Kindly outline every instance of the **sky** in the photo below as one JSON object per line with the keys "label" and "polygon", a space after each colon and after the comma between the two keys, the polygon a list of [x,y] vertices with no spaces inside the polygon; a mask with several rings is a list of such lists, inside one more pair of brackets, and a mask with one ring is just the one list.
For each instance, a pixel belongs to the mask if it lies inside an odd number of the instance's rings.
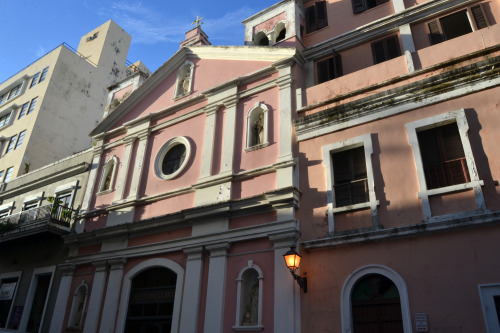
{"label": "sky", "polygon": [[141,60],[153,72],[172,56],[179,48],[179,43],[185,38],[185,32],[193,28],[192,22],[199,16],[204,18],[202,27],[213,45],[243,45],[244,37],[244,27],[241,21],[280,1],[278,0],[254,0],[250,1],[208,0],[175,1],[169,0],[152,0],[136,1],[128,0],[114,1],[90,0],[0,0],[0,29],[2,36],[0,43],[0,83],[4,81],[64,42],[76,49],[82,36],[110,19],[114,21],[132,36],[132,43],[127,57],[132,63]]}

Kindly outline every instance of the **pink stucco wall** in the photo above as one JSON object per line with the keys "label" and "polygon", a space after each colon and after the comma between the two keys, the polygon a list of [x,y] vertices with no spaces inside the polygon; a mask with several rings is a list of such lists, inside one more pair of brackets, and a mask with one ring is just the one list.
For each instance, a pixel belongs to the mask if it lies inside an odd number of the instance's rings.
{"label": "pink stucco wall", "polygon": [[253,28],[253,32],[254,34],[264,29],[267,33],[268,32],[272,31],[274,27],[278,22],[282,20],[286,20],[286,12],[283,12],[273,17],[268,20],[257,25]]}
{"label": "pink stucco wall", "polygon": [[[500,87],[486,91],[421,108],[416,112],[409,112],[386,119],[379,120],[305,141],[299,142],[299,148],[304,157],[300,161],[300,168],[303,172],[300,179],[300,187],[303,193],[301,199],[301,207],[298,214],[301,221],[308,221],[311,227],[302,228],[302,236],[304,240],[324,237],[326,228],[326,179],[325,168],[322,161],[322,146],[366,134],[372,133],[374,153],[372,157],[376,196],[380,203],[378,209],[379,221],[386,228],[422,223],[423,217],[420,200],[417,196],[419,188],[412,148],[409,144],[405,125],[414,121],[467,107],[466,113],[469,124],[469,138],[480,177],[484,181],[483,192],[488,210],[500,210],[500,192],[493,181],[500,178],[500,161],[496,158],[497,144],[499,135],[494,125],[500,113],[494,96],[500,95]],[[447,196],[437,196],[431,200],[431,207],[434,214],[443,214],[463,211],[467,209],[475,209],[475,204],[472,200],[472,190]],[[363,212],[336,213],[335,218],[339,223],[339,228],[350,229],[354,226],[366,226],[370,218]]]}
{"label": "pink stucco wall", "polygon": [[141,206],[137,206],[134,216],[134,221],[138,221],[152,217],[170,214],[176,212],[186,209],[191,208],[194,203],[194,192],[183,194],[174,196],[164,199],[152,202]]}
{"label": "pink stucco wall", "polygon": [[131,84],[122,89],[117,91],[114,93],[113,94],[112,99],[119,99],[123,98],[123,96],[127,93],[132,91],[134,86],[135,85]]}
{"label": "pink stucco wall", "polygon": [[327,0],[327,7],[328,27],[319,30],[305,35],[303,41],[306,47],[309,47],[329,39],[333,37],[347,32],[371,22],[394,13],[392,1],[383,4],[358,14],[353,14],[351,1],[331,0]]}
{"label": "pink stucco wall", "polygon": [[[191,95],[180,100],[181,101],[187,98],[195,96],[210,88],[227,81],[247,74],[268,66],[271,62],[259,61],[218,60],[204,59],[190,59],[195,65],[192,84],[193,90]],[[121,119],[114,127],[118,127],[127,122],[146,114],[157,112],[178,102],[173,100],[174,96],[177,70],[174,70],[169,76],[152,91],[149,95],[144,97],[140,103],[130,112]],[[223,72],[219,68],[224,68]]]}
{"label": "pink stucco wall", "polygon": [[276,172],[266,174],[253,177],[245,180],[239,181],[234,181],[232,186],[231,197],[234,200],[261,194],[272,190],[276,189]]}

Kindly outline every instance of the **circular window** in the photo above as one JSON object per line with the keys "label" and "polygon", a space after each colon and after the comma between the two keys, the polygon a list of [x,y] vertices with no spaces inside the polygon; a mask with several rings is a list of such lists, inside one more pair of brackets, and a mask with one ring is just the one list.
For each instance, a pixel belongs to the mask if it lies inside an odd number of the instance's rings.
{"label": "circular window", "polygon": [[171,139],[164,144],[158,153],[155,162],[155,173],[160,178],[166,180],[175,178],[185,167],[190,157],[190,145],[188,140],[184,137],[178,137]]}

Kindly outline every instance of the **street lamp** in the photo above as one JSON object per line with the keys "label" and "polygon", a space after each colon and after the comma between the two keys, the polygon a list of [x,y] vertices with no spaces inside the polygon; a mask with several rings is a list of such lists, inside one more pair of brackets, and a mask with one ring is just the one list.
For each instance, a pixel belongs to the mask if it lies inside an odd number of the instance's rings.
{"label": "street lamp", "polygon": [[298,268],[300,264],[301,258],[301,257],[295,250],[295,246],[292,246],[289,251],[286,252],[283,256],[285,260],[286,264],[295,280],[296,280],[300,288],[304,289],[304,293],[307,293],[307,277],[301,277],[295,274],[295,272]]}

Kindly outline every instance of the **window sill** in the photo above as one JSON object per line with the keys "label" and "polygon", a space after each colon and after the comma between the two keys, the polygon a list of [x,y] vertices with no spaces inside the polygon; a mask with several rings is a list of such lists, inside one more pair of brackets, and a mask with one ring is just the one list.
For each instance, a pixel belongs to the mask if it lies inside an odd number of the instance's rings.
{"label": "window sill", "polygon": [[379,205],[379,201],[377,200],[373,202],[366,202],[353,205],[344,206],[340,207],[336,207],[332,208],[332,211],[335,215],[335,213],[339,213],[351,211],[364,209],[368,209],[374,206],[378,206]]}
{"label": "window sill", "polygon": [[113,189],[110,189],[96,193],[96,196],[99,196],[107,194],[113,192]]}
{"label": "window sill", "polygon": [[420,192],[418,192],[418,196],[419,198],[432,196],[449,193],[462,191],[470,189],[473,189],[484,185],[484,182],[481,180],[473,182],[472,182],[455,185],[439,188],[429,190]]}
{"label": "window sill", "polygon": [[260,144],[245,148],[245,152],[248,152],[256,150],[269,146],[269,144],[267,141],[266,143]]}
{"label": "window sill", "polygon": [[264,327],[261,325],[257,325],[259,326],[233,326],[233,331],[242,332],[250,332],[263,331]]}
{"label": "window sill", "polygon": [[176,96],[171,100],[175,101],[179,100],[190,95],[191,95],[192,92],[188,92],[190,93],[186,93],[181,95]]}

